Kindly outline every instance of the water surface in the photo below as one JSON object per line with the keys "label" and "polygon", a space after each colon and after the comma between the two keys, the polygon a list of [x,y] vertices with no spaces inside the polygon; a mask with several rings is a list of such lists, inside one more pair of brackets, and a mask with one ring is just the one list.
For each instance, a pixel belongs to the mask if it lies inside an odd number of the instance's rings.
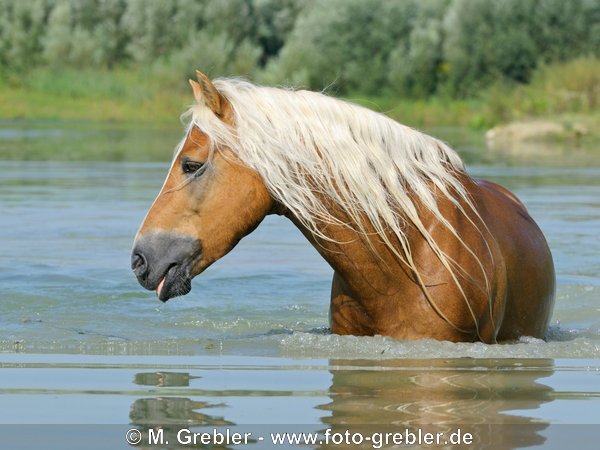
{"label": "water surface", "polygon": [[492,345],[424,341],[402,342],[382,337],[341,337],[328,334],[327,311],[332,271],[292,225],[280,217],[270,217],[235,249],[194,281],[192,293],[164,304],[139,286],[128,268],[132,239],[168,170],[168,160],[179,136],[177,130],[122,130],[6,123],[0,129],[0,285],[2,289],[2,313],[0,317],[0,424],[128,424],[140,427],[178,425],[306,424],[317,430],[355,425],[394,424],[410,427],[497,424],[516,424],[500,442],[479,430],[479,438],[494,442],[489,448],[515,448],[554,443],[575,424],[600,424],[600,238],[600,159],[595,148],[577,149],[573,158],[553,150],[547,160],[534,153],[492,155],[478,142],[455,142],[469,162],[470,172],[506,185],[521,198],[546,235],[554,255],[558,281],[556,305],[547,342],[526,337],[516,344]]}

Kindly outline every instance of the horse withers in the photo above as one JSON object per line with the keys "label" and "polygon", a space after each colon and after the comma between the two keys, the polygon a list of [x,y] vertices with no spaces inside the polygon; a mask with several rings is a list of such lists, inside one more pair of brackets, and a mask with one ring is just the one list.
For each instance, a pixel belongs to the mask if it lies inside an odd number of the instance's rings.
{"label": "horse withers", "polygon": [[198,71],[196,81],[190,80],[196,101],[187,113],[190,123],[174,157],[166,181],[136,235],[131,266],[142,287],[155,291],[161,301],[190,292],[192,279],[228,252],[269,214],[285,215],[295,224],[334,270],[330,304],[330,323],[333,334],[384,335],[400,339],[434,338],[439,340],[496,342],[517,339],[522,336],[544,337],[553,307],[555,283],[552,257],[544,236],[521,202],[501,185],[469,177],[459,156],[443,142],[395,122],[384,115],[319,93],[262,87],[231,78],[212,81]]}

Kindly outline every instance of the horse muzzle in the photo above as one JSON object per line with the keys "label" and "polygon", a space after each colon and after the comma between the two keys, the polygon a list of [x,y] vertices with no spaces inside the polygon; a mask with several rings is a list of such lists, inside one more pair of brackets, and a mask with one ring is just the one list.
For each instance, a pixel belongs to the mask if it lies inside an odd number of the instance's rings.
{"label": "horse muzzle", "polygon": [[131,267],[141,286],[149,290],[156,290],[158,298],[164,302],[171,298],[189,293],[191,289],[191,270],[201,257],[201,245],[197,239],[186,235],[172,232],[149,232],[138,237],[135,241],[131,259]]}

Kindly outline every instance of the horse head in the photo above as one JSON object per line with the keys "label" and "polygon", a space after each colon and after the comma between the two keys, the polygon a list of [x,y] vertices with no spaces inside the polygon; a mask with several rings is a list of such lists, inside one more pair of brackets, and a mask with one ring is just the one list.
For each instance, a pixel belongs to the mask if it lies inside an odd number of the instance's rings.
{"label": "horse head", "polygon": [[[177,150],[163,186],[137,233],[132,253],[131,266],[140,284],[148,290],[156,290],[159,300],[166,301],[173,297],[187,294],[191,289],[191,280],[232,249],[240,239],[252,231],[274,207],[274,202],[258,173],[242,163],[231,148],[211,142],[206,135],[192,123]],[[198,81],[190,80],[199,114],[208,114],[214,126],[233,136],[235,132],[231,106],[204,74],[197,72]]]}

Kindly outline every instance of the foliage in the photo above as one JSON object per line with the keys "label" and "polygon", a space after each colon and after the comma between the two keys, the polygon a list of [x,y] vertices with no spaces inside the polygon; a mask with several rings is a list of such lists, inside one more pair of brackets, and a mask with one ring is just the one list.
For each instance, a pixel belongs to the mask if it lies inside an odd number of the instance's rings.
{"label": "foliage", "polygon": [[529,84],[513,86],[505,84],[495,84],[485,91],[482,95],[483,102],[486,106],[485,116],[487,122],[496,123],[519,119],[525,117],[562,115],[568,113],[593,114],[598,112],[600,103],[600,58],[581,57],[565,63],[543,65],[535,71]]}
{"label": "foliage", "polygon": [[12,119],[48,119],[132,122],[146,122],[168,123],[177,126],[179,115],[192,102],[188,87],[184,90],[182,81],[181,89],[173,88],[174,80],[165,80],[141,70],[107,69],[40,68],[28,75],[27,86],[11,85],[0,81],[0,117]]}
{"label": "foliage", "polygon": [[[139,69],[75,69],[41,68],[28,75],[28,87],[11,86],[0,79],[0,118],[54,119],[135,122],[178,125],[178,117],[191,102],[189,86],[172,71],[160,66],[151,70]],[[485,89],[476,98],[453,99],[443,95],[435,95],[425,99],[412,99],[395,95],[346,96],[346,99],[384,113],[405,124],[422,128],[445,126],[468,126],[472,128],[486,128],[500,123],[531,117],[545,117],[588,116],[591,121],[588,129],[593,129],[600,119],[600,59],[587,57],[567,62],[541,65],[533,73],[531,83],[499,82]]]}
{"label": "foliage", "polygon": [[[0,0],[0,78],[6,83],[23,86],[31,85],[29,73],[43,68],[55,71],[96,69],[119,70],[124,68],[179,85],[198,67],[212,76],[227,75],[247,76],[267,84],[291,84],[338,93],[359,92],[364,94],[426,98],[431,96],[473,98],[490,87],[512,82],[529,83],[538,67],[575,58],[600,56],[600,0],[401,0],[181,0],[159,1],[135,0]],[[56,90],[49,82],[46,87]]]}

